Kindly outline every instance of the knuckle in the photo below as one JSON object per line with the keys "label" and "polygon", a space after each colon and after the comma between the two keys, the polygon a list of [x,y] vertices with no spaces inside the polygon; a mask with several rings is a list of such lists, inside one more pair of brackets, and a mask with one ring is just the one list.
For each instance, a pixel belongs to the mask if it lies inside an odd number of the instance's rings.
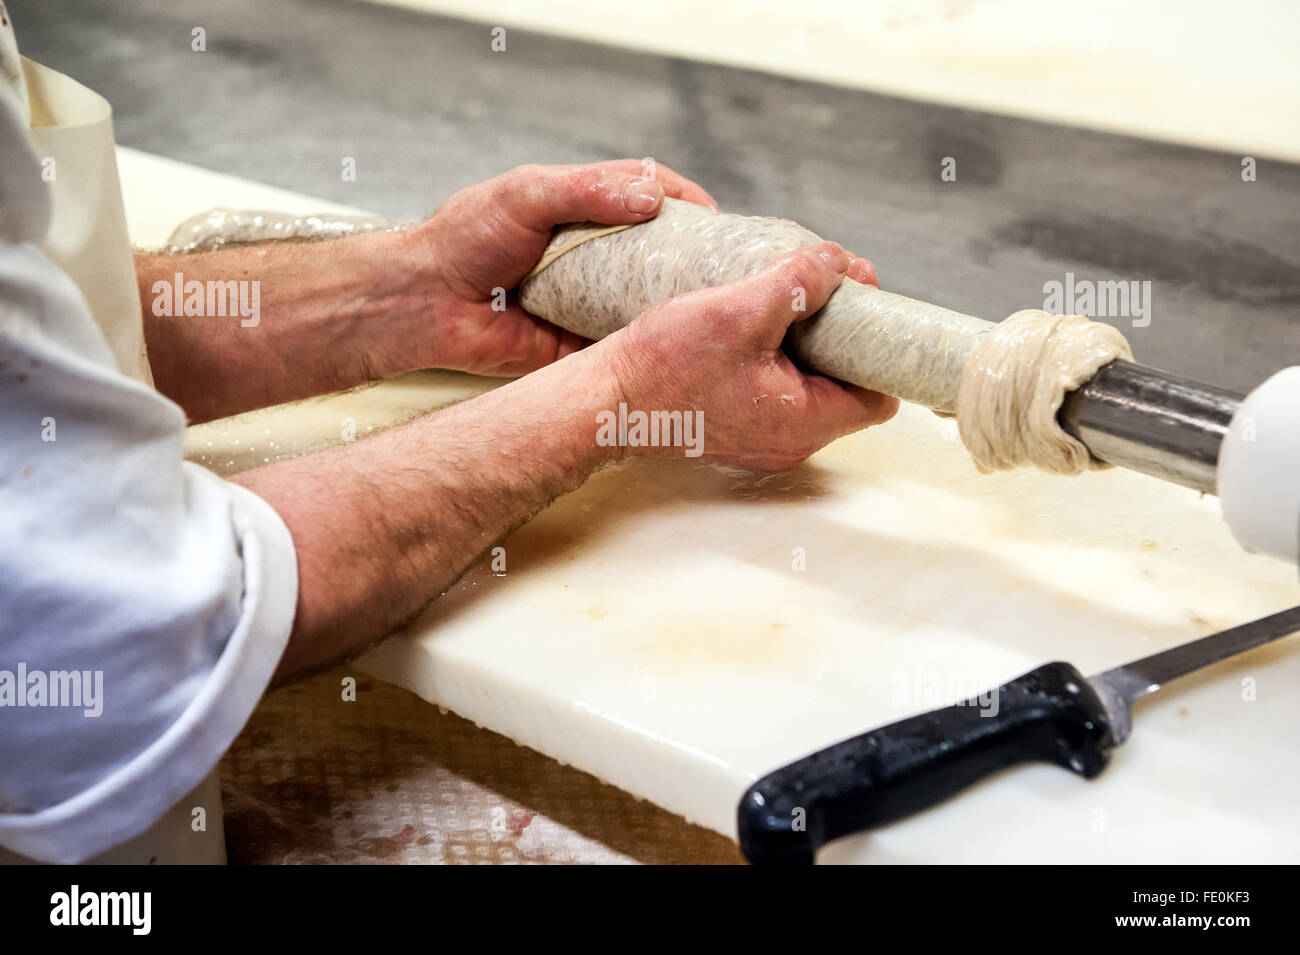
{"label": "knuckle", "polygon": [[508,178],[512,179],[517,182],[530,182],[540,178],[544,171],[545,167],[534,163],[520,165],[515,167],[506,174]]}
{"label": "knuckle", "polygon": [[496,199],[502,199],[511,195],[517,195],[527,190],[537,178],[530,167],[521,165],[513,168],[489,181],[491,186],[490,193]]}
{"label": "knuckle", "polygon": [[[484,190],[478,186],[468,186],[458,189],[439,205],[435,211],[435,216],[459,215],[464,210],[472,207],[483,195]],[[493,184],[486,189],[489,196],[494,195],[496,188]]]}
{"label": "knuckle", "polygon": [[535,164],[526,164],[515,167],[501,178],[499,194],[507,196],[512,195],[534,198],[543,191],[546,177],[545,167]]}
{"label": "knuckle", "polygon": [[598,166],[590,165],[575,167],[566,174],[566,186],[569,193],[575,196],[593,196],[602,193],[608,185],[608,176],[607,171]]}
{"label": "knuckle", "polygon": [[508,206],[514,198],[524,194],[528,184],[528,180],[520,174],[518,169],[514,169],[490,181],[486,196],[490,204],[495,207]]}
{"label": "knuckle", "polygon": [[697,313],[699,321],[712,327],[735,325],[751,312],[751,308],[747,296],[735,293],[724,295],[708,296],[701,299]]}
{"label": "knuckle", "polygon": [[670,299],[658,306],[675,312],[688,311],[693,322],[703,329],[714,329],[720,326],[731,326],[744,311],[744,296],[737,294],[737,290],[728,288],[718,288],[686,293]]}
{"label": "knuckle", "polygon": [[814,255],[806,251],[800,251],[792,256],[783,273],[783,277],[786,284],[786,293],[795,288],[802,288],[806,291],[816,287],[821,277],[822,271]]}
{"label": "knuckle", "polygon": [[638,328],[643,331],[648,328],[655,328],[671,317],[680,306],[680,298],[669,299],[651,306],[641,313],[629,327]]}

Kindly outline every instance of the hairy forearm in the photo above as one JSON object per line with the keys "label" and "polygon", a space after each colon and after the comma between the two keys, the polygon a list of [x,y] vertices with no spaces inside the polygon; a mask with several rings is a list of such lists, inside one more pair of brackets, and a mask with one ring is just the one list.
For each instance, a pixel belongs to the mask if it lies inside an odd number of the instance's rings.
{"label": "hairy forearm", "polygon": [[420,367],[420,345],[427,337],[433,303],[426,274],[432,266],[422,231],[376,233],[320,242],[274,242],[190,255],[139,254],[135,257],[149,358],[157,388],[183,407],[193,423],[282,402],[337,390]]}
{"label": "hairy forearm", "polygon": [[617,449],[596,446],[596,413],[616,406],[620,393],[602,349],[594,348],[576,354],[492,392],[357,443],[243,473],[233,479],[263,497],[280,513],[294,537],[299,569],[298,609],[292,635],[278,674],[283,677],[357,651],[407,621],[452,584],[485,550],[555,497],[578,486],[592,471],[619,454]]}

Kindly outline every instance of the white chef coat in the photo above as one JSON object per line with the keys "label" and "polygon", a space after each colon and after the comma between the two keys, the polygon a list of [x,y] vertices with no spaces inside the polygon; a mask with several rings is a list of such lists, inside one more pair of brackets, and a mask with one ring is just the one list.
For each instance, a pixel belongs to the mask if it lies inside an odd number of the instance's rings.
{"label": "white chef coat", "polygon": [[[90,180],[84,145],[57,163],[58,175],[81,175],[61,193],[42,177],[46,147],[61,118],[26,100],[33,82],[71,82],[49,71],[24,75],[8,18],[0,2],[0,845],[39,860],[77,862],[140,834],[210,773],[257,704],[286,646],[296,607],[297,570],[292,538],[276,512],[261,498],[181,458],[185,418],[180,408],[148,385],[138,297],[124,310],[122,276],[132,274],[124,227],[113,226],[113,203],[120,205],[114,169],[105,183]],[[70,705],[72,672],[103,697]],[[77,137],[101,120],[112,145],[107,103],[101,117],[70,124]],[[93,198],[79,220],[68,195]],[[76,99],[95,95],[74,84],[61,90]],[[78,222],[89,241],[75,242]]]}

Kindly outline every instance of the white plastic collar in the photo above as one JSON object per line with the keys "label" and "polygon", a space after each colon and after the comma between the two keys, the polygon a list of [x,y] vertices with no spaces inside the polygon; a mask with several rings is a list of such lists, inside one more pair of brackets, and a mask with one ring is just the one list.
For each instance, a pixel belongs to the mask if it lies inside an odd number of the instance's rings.
{"label": "white plastic collar", "polygon": [[1279,371],[1249,394],[1236,412],[1220,451],[1217,476],[1218,492],[1224,515],[1234,535],[1245,549],[1300,562],[1300,365]]}

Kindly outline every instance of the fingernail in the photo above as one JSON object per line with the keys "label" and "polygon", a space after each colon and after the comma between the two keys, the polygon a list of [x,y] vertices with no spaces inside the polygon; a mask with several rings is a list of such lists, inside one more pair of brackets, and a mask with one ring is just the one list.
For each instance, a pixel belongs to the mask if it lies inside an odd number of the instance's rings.
{"label": "fingernail", "polygon": [[655,211],[660,205],[664,195],[663,188],[657,181],[639,178],[628,182],[623,191],[623,203],[626,210],[631,213],[638,214],[645,214]]}

